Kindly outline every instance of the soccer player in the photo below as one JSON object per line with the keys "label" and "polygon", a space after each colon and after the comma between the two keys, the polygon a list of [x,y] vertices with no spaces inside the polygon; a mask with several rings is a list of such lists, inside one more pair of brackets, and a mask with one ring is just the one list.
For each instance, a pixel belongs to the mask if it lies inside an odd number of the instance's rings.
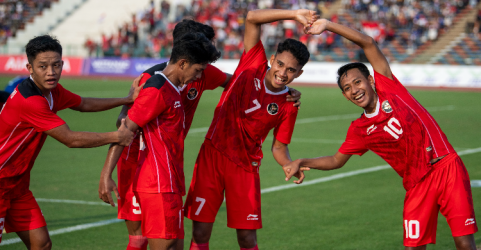
{"label": "soccer player", "polygon": [[[302,68],[309,60],[309,53],[305,45],[293,39],[287,39],[279,44],[276,55],[271,56],[270,61],[272,68],[268,68],[266,54],[260,38],[262,24],[287,19],[296,20],[306,27],[318,18],[312,10],[257,10],[247,13],[244,41],[245,50],[231,80],[227,85],[216,108],[213,120],[196,162],[193,177],[185,205],[185,216],[193,220],[193,238],[189,249],[207,249],[215,217],[224,199],[224,189],[227,208],[228,227],[237,229],[237,238],[241,249],[257,249],[256,230],[262,227],[260,192],[259,169],[263,155],[261,147],[270,130],[274,128],[274,139],[272,150],[275,159],[282,166],[291,161],[288,149],[297,115],[297,108],[286,101],[289,89],[286,85],[302,74]],[[303,177],[298,173],[298,183],[302,182]]]}
{"label": "soccer player", "polygon": [[132,140],[134,134],[123,124],[117,132],[103,133],[77,132],[70,130],[68,126],[56,113],[60,110],[68,108],[83,112],[92,112],[106,110],[122,105],[132,103],[141,88],[137,86],[140,78],[135,80],[128,97],[103,99],[95,98],[83,98],[70,92],[58,83],[61,75],[63,63],[62,58],[62,48],[59,41],[47,35],[43,35],[30,40],[26,46],[26,51],[28,62],[26,66],[31,76],[18,85],[10,96],[0,112],[0,241],[3,228],[8,232],[16,232],[29,249],[51,249],[51,242],[43,215],[29,188],[30,172],[48,134],[68,147],[83,148],[96,147],[111,143],[119,143],[127,146]]}
{"label": "soccer player", "polygon": [[[143,143],[140,143],[140,136],[136,136],[131,145],[125,147],[117,164],[118,190],[110,175],[105,175],[106,179],[100,179],[99,190],[100,197],[104,196],[114,207],[115,204],[111,197],[111,191],[117,192],[118,204],[118,218],[125,220],[129,235],[129,243],[126,250],[146,249],[147,245],[147,238],[142,236],[141,227],[141,210],[132,189],[132,185],[137,167],[141,165],[145,157],[144,151],[145,147]],[[214,89],[218,87],[225,87],[231,78],[230,74],[221,71],[215,67],[209,64],[203,72],[201,77],[193,82],[183,86],[180,91],[185,113],[185,135],[187,135],[192,123],[196,108],[204,91]],[[184,19],[176,25],[173,31],[174,41],[184,34],[195,32],[202,32],[209,40],[213,41],[215,36],[213,28],[207,25],[191,20]],[[167,65],[167,63],[160,63],[143,72],[143,76],[140,83],[142,84],[152,76],[162,71]],[[294,102],[294,106],[299,107],[300,92],[291,88],[291,95],[288,95],[286,100]],[[128,107],[124,106],[117,122],[118,122],[127,115]]]}
{"label": "soccer player", "polygon": [[[142,128],[143,133],[142,138],[146,145],[145,152],[145,161],[137,170],[133,184],[133,190],[136,198],[142,209],[142,220],[141,227],[142,235],[148,238],[150,249],[172,249],[176,244],[178,240],[184,238],[182,208],[182,197],[185,193],[185,183],[183,169],[183,156],[185,132],[185,115],[180,88],[202,77],[202,73],[208,65],[219,58],[220,54],[212,43],[201,33],[189,33],[176,40],[173,47],[172,55],[167,66],[162,71],[155,74],[148,79],[137,100],[129,111],[126,120],[127,127],[132,131]],[[122,152],[123,146],[113,145],[110,149],[101,176],[101,180],[109,179],[114,168]],[[99,196],[106,202],[111,201],[110,192],[103,194],[99,192]]]}
{"label": "soccer player", "polygon": [[307,32],[311,34],[319,34],[326,30],[338,34],[361,46],[374,70],[374,76],[370,75],[368,68],[363,63],[352,63],[342,66],[338,71],[338,84],[345,98],[365,110],[362,116],[350,124],[345,141],[335,155],[308,159],[299,159],[284,166],[288,179],[301,168],[328,170],[340,168],[354,155],[362,155],[370,149],[391,165],[394,170],[403,178],[403,185],[407,192],[405,198],[403,215],[404,223],[404,245],[406,249],[426,249],[426,244],[435,243],[438,211],[440,211],[446,218],[451,229],[455,244],[457,249],[476,249],[473,234],[478,231],[475,219],[469,177],[463,163],[434,119],[394,76],[386,59],[372,38],[347,27],[322,19],[315,22]]}

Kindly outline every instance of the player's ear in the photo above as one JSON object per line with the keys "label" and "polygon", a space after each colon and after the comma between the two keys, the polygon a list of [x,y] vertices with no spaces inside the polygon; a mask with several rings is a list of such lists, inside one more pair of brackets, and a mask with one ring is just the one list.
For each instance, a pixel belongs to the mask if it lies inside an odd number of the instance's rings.
{"label": "player's ear", "polygon": [[275,55],[271,55],[270,60],[270,66],[273,67],[273,64],[275,59]]}
{"label": "player's ear", "polygon": [[373,77],[371,76],[373,75],[369,75],[368,78],[368,80],[370,84],[373,89],[374,91],[375,89],[375,82]]}
{"label": "player's ear", "polygon": [[33,73],[33,64],[32,66],[29,62],[28,64],[27,62],[26,67],[30,74],[31,76]]}
{"label": "player's ear", "polygon": [[177,65],[180,69],[184,70],[188,65],[188,63],[186,59],[181,59],[177,62]]}
{"label": "player's ear", "polygon": [[297,78],[302,75],[303,71],[301,68],[301,71],[300,69],[294,78]]}

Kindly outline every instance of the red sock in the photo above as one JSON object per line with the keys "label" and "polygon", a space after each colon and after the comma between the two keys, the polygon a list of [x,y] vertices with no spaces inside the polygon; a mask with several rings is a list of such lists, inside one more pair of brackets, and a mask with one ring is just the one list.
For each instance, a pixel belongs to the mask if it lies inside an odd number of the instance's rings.
{"label": "red sock", "polygon": [[240,250],[259,250],[257,243],[256,246],[252,248],[240,248]]}
{"label": "red sock", "polygon": [[147,237],[145,237],[141,235],[129,235],[129,243],[126,250],[147,250],[148,241]]}
{"label": "red sock", "polygon": [[196,243],[192,241],[191,240],[191,244],[189,250],[209,250],[209,245],[208,241],[207,243]]}

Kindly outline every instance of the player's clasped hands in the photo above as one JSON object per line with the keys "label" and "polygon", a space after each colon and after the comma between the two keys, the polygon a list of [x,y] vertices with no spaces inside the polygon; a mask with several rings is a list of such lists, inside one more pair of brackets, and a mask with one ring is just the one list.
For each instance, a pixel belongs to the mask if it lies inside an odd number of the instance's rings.
{"label": "player's clasped hands", "polygon": [[301,167],[300,164],[300,160],[296,160],[287,164],[282,167],[286,177],[285,179],[286,181],[290,180],[293,176],[299,179],[294,181],[293,182],[297,184],[301,184],[303,181],[305,177],[304,171],[308,171],[311,169],[307,167]]}
{"label": "player's clasped hands", "polygon": [[305,34],[318,35],[320,34],[326,30],[326,27],[329,21],[326,19],[318,19],[320,20],[316,20],[312,25],[307,27],[305,25],[304,30]]}
{"label": "player's clasped hands", "polygon": [[305,9],[299,9],[298,11],[297,9],[296,21],[304,25],[304,28],[311,26],[315,21],[319,19],[320,16],[314,11],[309,10]]}
{"label": "player's clasped hands", "polygon": [[135,133],[129,130],[127,126],[126,127],[125,119],[122,119],[120,127],[119,126],[117,133],[118,131],[119,142],[118,144],[122,146],[129,146],[133,140]]}

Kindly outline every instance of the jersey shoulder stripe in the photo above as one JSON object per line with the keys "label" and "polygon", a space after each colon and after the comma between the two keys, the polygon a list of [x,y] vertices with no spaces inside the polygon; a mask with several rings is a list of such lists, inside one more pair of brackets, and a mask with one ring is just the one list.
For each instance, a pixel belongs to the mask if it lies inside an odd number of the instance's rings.
{"label": "jersey shoulder stripe", "polygon": [[148,69],[143,72],[146,73],[152,76],[156,74],[156,72],[160,72],[164,70],[167,65],[167,62],[163,62],[165,63],[157,64]]}
{"label": "jersey shoulder stripe", "polygon": [[154,74],[156,75],[152,75],[146,82],[143,88],[144,89],[151,87],[153,87],[157,89],[160,89],[165,84],[166,80],[163,76],[159,74]]}
{"label": "jersey shoulder stripe", "polygon": [[30,78],[27,78],[18,85],[18,90],[22,96],[26,99],[33,96],[42,96],[42,94],[40,90]]}

